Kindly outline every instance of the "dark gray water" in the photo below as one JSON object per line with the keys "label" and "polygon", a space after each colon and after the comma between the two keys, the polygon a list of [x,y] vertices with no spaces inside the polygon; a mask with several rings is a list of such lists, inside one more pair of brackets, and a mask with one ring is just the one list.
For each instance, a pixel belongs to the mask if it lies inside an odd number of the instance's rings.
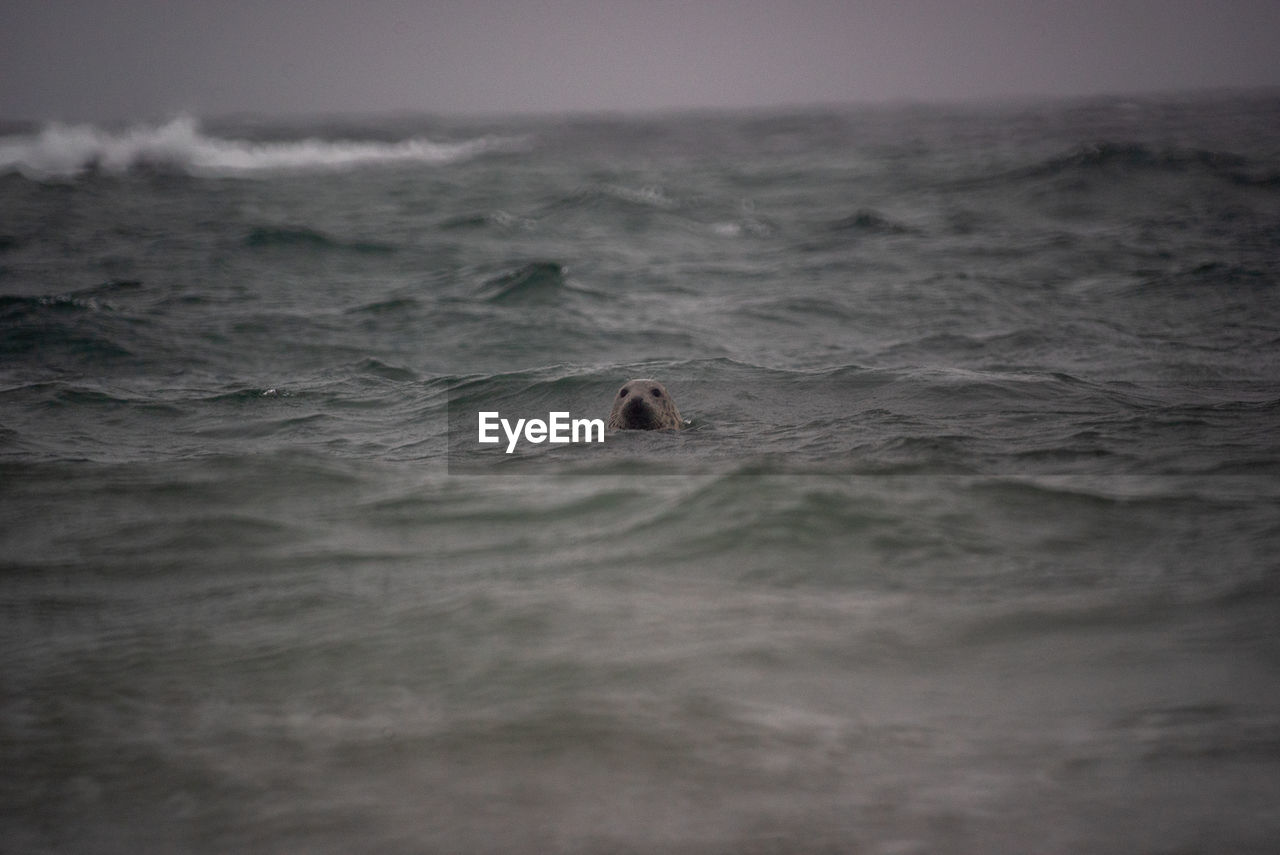
{"label": "dark gray water", "polygon": [[[0,162],[0,850],[20,852],[1270,852],[1280,825],[1280,97],[1268,94],[1142,100],[470,122],[407,118],[2,129]],[[661,378],[689,423],[681,433],[610,433],[602,445],[477,445],[476,413],[604,418],[624,379]]]}

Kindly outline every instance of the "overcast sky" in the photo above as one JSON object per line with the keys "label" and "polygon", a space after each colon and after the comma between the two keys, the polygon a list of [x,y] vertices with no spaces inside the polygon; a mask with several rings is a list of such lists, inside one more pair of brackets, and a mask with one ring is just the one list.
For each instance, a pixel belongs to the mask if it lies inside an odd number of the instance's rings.
{"label": "overcast sky", "polygon": [[130,0],[0,0],[0,118],[79,120],[164,118],[183,111],[192,114],[423,111],[448,113],[657,109],[898,100],[933,101],[1029,95],[1072,95],[1280,85],[1280,0],[700,0]]}

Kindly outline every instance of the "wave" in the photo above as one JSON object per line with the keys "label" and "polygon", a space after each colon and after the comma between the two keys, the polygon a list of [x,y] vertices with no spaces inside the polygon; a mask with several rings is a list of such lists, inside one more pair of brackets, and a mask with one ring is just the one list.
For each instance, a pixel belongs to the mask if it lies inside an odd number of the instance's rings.
{"label": "wave", "polygon": [[594,216],[601,211],[673,211],[683,206],[682,202],[664,192],[660,187],[652,186],[635,187],[616,183],[595,183],[581,187],[566,195],[549,201],[538,214],[549,214],[564,211],[582,211]]}
{"label": "wave", "polygon": [[1018,177],[1055,177],[1059,175],[1102,172],[1108,174],[1167,173],[1201,172],[1225,178],[1238,183],[1258,183],[1258,179],[1248,173],[1252,165],[1248,159],[1230,152],[1174,147],[1159,149],[1136,143],[1107,141],[1102,141],[1080,146],[1062,155],[1050,158],[1019,173]]}
{"label": "wave", "polygon": [[136,170],[171,171],[201,177],[241,177],[282,172],[337,171],[374,165],[445,164],[465,160],[510,143],[507,139],[488,136],[450,142],[440,142],[418,137],[392,142],[308,138],[288,141],[258,142],[205,135],[195,118],[183,115],[160,125],[138,125],[116,132],[89,125],[50,124],[37,134],[0,138],[0,174],[16,173],[35,180],[70,178],[89,173],[125,174]]}
{"label": "wave", "polygon": [[32,314],[44,312],[68,312],[114,310],[115,306],[108,300],[113,297],[142,289],[143,283],[137,280],[123,279],[113,279],[101,284],[65,293],[27,296],[17,295],[0,296],[0,320],[10,321],[20,319]]}
{"label": "wave", "polygon": [[1126,169],[1180,170],[1193,166],[1220,167],[1239,167],[1244,163],[1243,159],[1233,154],[1203,150],[1187,150],[1172,148],[1161,151],[1136,143],[1103,141],[1083,145],[1064,155],[1049,159],[1033,170],[1051,174],[1069,170],[1111,167]]}
{"label": "wave", "polygon": [[555,261],[536,261],[523,265],[518,269],[486,281],[480,291],[485,300],[497,303],[518,302],[528,300],[538,300],[554,296],[560,292],[565,283],[566,272],[564,266]]}
{"label": "wave", "polygon": [[302,227],[290,227],[254,226],[242,242],[250,249],[271,248],[314,250],[339,250],[371,255],[393,254],[398,248],[392,244],[373,241],[343,240],[313,229]]}
{"label": "wave", "polygon": [[908,226],[893,220],[874,210],[865,208],[858,210],[853,214],[836,221],[830,224],[830,231],[837,233],[854,233],[878,235],[900,235],[912,233],[912,229]]}

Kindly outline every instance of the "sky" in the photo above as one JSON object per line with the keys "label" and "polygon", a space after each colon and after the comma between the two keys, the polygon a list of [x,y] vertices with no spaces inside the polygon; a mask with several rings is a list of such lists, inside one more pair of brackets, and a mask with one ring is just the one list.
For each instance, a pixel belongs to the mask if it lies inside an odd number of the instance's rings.
{"label": "sky", "polygon": [[1280,85],[1280,0],[766,0],[171,0],[0,0],[0,118],[75,121],[159,119],[181,113],[196,115],[418,112],[463,113],[619,111],[898,101],[990,100],[1014,97],[1119,94]]}

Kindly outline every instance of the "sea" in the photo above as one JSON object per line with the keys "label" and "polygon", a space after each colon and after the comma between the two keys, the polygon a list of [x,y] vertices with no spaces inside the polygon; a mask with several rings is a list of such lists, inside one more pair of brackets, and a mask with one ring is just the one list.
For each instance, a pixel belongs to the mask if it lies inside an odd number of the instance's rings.
{"label": "sea", "polygon": [[[1272,853],[1280,836],[1280,91],[1253,90],[1136,97],[523,116],[178,116],[110,124],[0,122],[0,851],[16,853],[667,853],[671,855],[1007,853]],[[686,421],[681,431],[608,431],[592,442],[480,443],[478,417],[606,419],[621,384],[636,377],[661,381]]]}

